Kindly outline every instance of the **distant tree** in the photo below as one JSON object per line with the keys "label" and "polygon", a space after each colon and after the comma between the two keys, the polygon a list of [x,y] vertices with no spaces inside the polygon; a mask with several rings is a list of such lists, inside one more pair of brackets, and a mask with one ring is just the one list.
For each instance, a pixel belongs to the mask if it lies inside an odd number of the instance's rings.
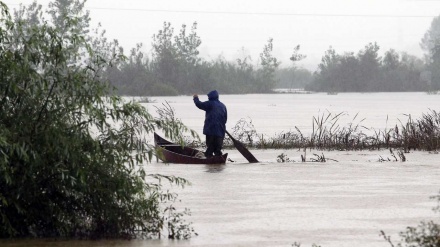
{"label": "distant tree", "polygon": [[248,70],[253,69],[252,60],[251,56],[246,52],[244,47],[242,47],[239,51],[239,58],[236,59],[237,64],[240,69],[246,71],[244,70]]}
{"label": "distant tree", "polygon": [[360,62],[358,58],[351,52],[347,52],[339,57],[339,64],[336,68],[332,73],[332,78],[330,88],[327,92],[354,92],[361,91],[360,86],[362,83],[360,79],[362,74]]}
{"label": "distant tree", "polygon": [[122,61],[116,66],[110,66],[106,69],[105,76],[111,83],[111,84],[117,88],[117,93],[120,95],[145,96],[168,95],[178,95],[178,93],[175,89],[165,90],[166,89],[156,90],[161,86],[167,89],[169,86],[165,84],[161,84],[157,82],[156,75],[153,73],[151,60],[142,52],[142,44],[137,44],[137,46],[131,50],[128,59]]}
{"label": "distant tree", "polygon": [[422,39],[421,40],[420,46],[425,52],[425,60],[428,64],[431,59],[432,59],[434,50],[435,49],[435,45],[438,39],[440,39],[440,16],[436,17],[432,20],[430,28],[426,31]]}
{"label": "distant tree", "polygon": [[321,62],[318,66],[318,70],[315,72],[314,79],[310,84],[305,87],[306,90],[321,91],[333,91],[337,90],[335,85],[338,83],[337,77],[335,76],[336,71],[340,64],[340,57],[332,47],[330,46],[321,59]]}
{"label": "distant tree", "polygon": [[331,47],[325,52],[325,53],[321,60],[321,62],[318,66],[319,73],[320,72],[327,72],[339,64],[339,55],[337,55],[335,50]]}
{"label": "distant tree", "polygon": [[177,54],[177,49],[173,41],[174,28],[171,27],[171,23],[167,22],[164,22],[163,29],[158,31],[158,33],[153,35],[153,40],[152,44],[153,50],[153,68],[159,83],[162,84],[169,85],[176,88],[178,91],[179,71],[179,62]]}
{"label": "distant tree", "polygon": [[370,43],[365,46],[364,50],[360,51],[357,56],[359,61],[360,73],[357,78],[353,81],[354,83],[354,91],[374,91],[376,86],[380,85],[379,75],[380,73],[380,65],[381,57],[379,57],[378,52],[380,48],[376,43]]}
{"label": "distant tree", "polygon": [[157,83],[162,84],[155,86],[162,88],[166,85],[173,88],[180,93],[189,93],[198,85],[204,82],[197,81],[196,72],[196,68],[200,63],[201,60],[198,56],[199,53],[198,48],[201,44],[201,40],[196,31],[198,23],[194,22],[191,28],[191,32],[187,34],[186,29],[186,25],[183,25],[178,35],[174,36],[174,28],[171,27],[171,23],[164,22],[163,29],[153,36],[153,40],[152,44],[153,48],[153,54],[152,67],[157,79]]}
{"label": "distant tree", "polygon": [[256,92],[264,93],[271,92],[272,89],[275,88],[276,82],[275,75],[275,71],[280,63],[272,54],[273,48],[273,38],[269,38],[268,43],[264,46],[262,54],[260,52],[261,65],[261,69],[259,70],[260,74],[259,78],[260,80],[256,86]]}
{"label": "distant tree", "polygon": [[429,66],[430,69],[432,74],[432,79],[430,87],[431,87],[431,90],[440,90],[440,38],[436,39],[431,50],[431,60]]}
{"label": "distant tree", "polygon": [[399,58],[399,54],[393,49],[388,50],[390,51],[385,52],[382,62],[383,64],[383,68],[387,71],[389,71],[394,70],[398,68],[400,63]]}
{"label": "distant tree", "polygon": [[440,67],[439,55],[440,37],[440,16],[433,18],[430,28],[426,32],[423,37],[420,44],[421,48],[425,51],[425,63],[427,63],[428,69],[431,76],[429,81],[430,85],[429,86],[430,90],[440,90],[440,71],[439,73]]}
{"label": "distant tree", "polygon": [[207,82],[205,86],[205,91],[211,90],[215,88],[223,93],[231,94],[248,93],[250,88],[254,85],[254,71],[246,65],[242,64],[244,67],[239,67],[236,63],[226,60],[223,56],[219,56],[217,59],[211,62],[206,62],[205,65],[207,66],[204,70],[208,73]]}
{"label": "distant tree", "polygon": [[191,31],[189,35],[186,34],[186,26],[187,25],[183,24],[178,36],[174,36],[175,44],[177,50],[177,54],[179,59],[183,60],[189,64],[193,66],[200,62],[201,59],[198,57],[199,53],[198,48],[202,43],[200,38],[197,34],[197,22],[194,22],[191,28]]}
{"label": "distant tree", "polygon": [[413,56],[403,53],[400,55],[392,49],[384,53],[383,59],[378,55],[379,47],[376,43],[369,43],[364,49],[360,51],[355,55],[351,51],[339,56],[331,47],[324,55],[318,67],[319,69],[315,74],[312,82],[305,88],[311,90],[333,92],[355,92],[378,91],[418,91],[426,89],[426,82],[422,82],[421,76],[424,66],[421,60]]}
{"label": "distant tree", "polygon": [[300,45],[298,45],[294,47],[294,50],[290,58],[290,59],[293,63],[294,65],[295,63],[295,62],[299,61],[307,57],[305,56],[307,55],[304,55],[299,53],[300,47]]}
{"label": "distant tree", "polygon": [[290,71],[291,73],[291,82],[289,86],[289,88],[292,88],[294,86],[296,77],[296,73],[297,69],[296,66],[296,62],[297,62],[305,58],[306,58],[306,56],[302,54],[299,53],[300,47],[300,45],[298,45],[294,47],[293,52],[290,58],[289,58],[292,63]]}
{"label": "distant tree", "polygon": [[380,87],[378,87],[378,90],[383,91],[418,91],[423,90],[427,87],[421,82],[420,76],[424,66],[422,61],[418,58],[410,55],[406,53],[402,53],[400,55],[392,49],[388,50],[390,51],[385,52],[384,57],[382,60],[382,71]]}
{"label": "distant tree", "polygon": [[[205,92],[215,88],[223,93],[269,93],[276,85],[277,79],[275,73],[280,63],[272,54],[273,47],[272,38],[268,42],[260,55],[261,66],[254,68],[251,57],[246,55],[243,47],[241,56],[234,62],[226,61],[222,56],[212,61],[205,61],[199,57],[198,48],[201,44],[201,40],[196,31],[198,23],[194,23],[189,34],[186,29],[186,25],[183,25],[178,35],[174,35],[174,30],[170,22],[164,22],[163,28],[153,35],[152,50],[152,56],[150,60],[140,49],[140,45],[131,51],[129,59],[120,63],[115,67],[109,67],[105,72],[111,83],[117,87],[120,94],[137,95],[167,95],[190,94],[196,92]],[[292,58],[292,62],[298,61],[305,56],[298,53],[299,46],[296,46]],[[307,72],[301,74],[307,76]]]}
{"label": "distant tree", "polygon": [[377,89],[381,91],[395,91],[400,88],[399,92],[404,90],[403,85],[401,70],[400,57],[398,53],[393,49],[388,50],[390,51],[386,51],[382,60],[382,73],[381,78],[382,83],[377,84]]}
{"label": "distant tree", "polygon": [[237,93],[241,92],[243,93],[250,92],[253,84],[254,84],[255,80],[254,66],[252,64],[252,59],[250,55],[246,52],[244,47],[242,47],[239,53],[240,53],[241,57],[237,58],[236,61],[238,67],[235,70],[237,74],[237,80],[236,82],[239,88],[237,88]]}
{"label": "distant tree", "polygon": [[197,78],[196,68],[200,63],[201,59],[198,57],[199,53],[198,48],[201,44],[201,40],[197,33],[197,22],[194,22],[191,28],[191,32],[187,35],[186,29],[186,25],[182,25],[179,35],[174,37],[175,43],[177,50],[177,58],[179,62],[179,73],[178,90],[182,93],[190,93],[194,92],[194,88],[197,88],[200,84],[205,82]]}
{"label": "distant tree", "polygon": [[402,51],[400,61],[400,69],[402,70],[402,74],[405,74],[404,79],[406,82],[405,91],[427,91],[427,83],[422,80],[422,72],[426,70],[426,65],[424,64],[422,59]]}

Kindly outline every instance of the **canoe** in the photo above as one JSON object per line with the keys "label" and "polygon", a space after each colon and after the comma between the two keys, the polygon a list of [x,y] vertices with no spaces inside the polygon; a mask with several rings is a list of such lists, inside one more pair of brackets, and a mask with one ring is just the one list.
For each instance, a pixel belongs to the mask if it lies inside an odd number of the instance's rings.
{"label": "canoe", "polygon": [[227,153],[220,156],[215,156],[208,158],[201,157],[198,155],[203,154],[203,151],[180,145],[169,141],[154,133],[154,139],[157,153],[157,157],[164,162],[168,163],[191,164],[222,164],[226,163],[227,158],[228,154]]}

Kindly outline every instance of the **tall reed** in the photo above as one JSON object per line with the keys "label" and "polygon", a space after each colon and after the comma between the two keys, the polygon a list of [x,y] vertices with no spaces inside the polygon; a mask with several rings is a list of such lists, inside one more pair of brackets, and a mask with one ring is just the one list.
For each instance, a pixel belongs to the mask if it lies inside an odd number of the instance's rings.
{"label": "tall reed", "polygon": [[[406,122],[399,121],[393,128],[380,130],[365,127],[361,123],[366,119],[357,120],[358,114],[347,124],[344,127],[339,124],[341,117],[347,115],[343,112],[335,114],[328,112],[323,113],[313,118],[312,125],[312,131],[310,136],[304,136],[300,129],[296,126],[294,131],[282,132],[271,137],[266,136],[258,133],[252,123],[252,121],[248,122],[242,118],[233,129],[235,136],[249,147],[265,149],[310,148],[332,150],[366,150],[386,148],[396,148],[401,149],[407,152],[412,149],[431,151],[438,150],[440,146],[440,114],[432,109],[428,112],[423,114],[421,118],[414,120],[410,115],[406,115],[408,118]],[[232,145],[232,141],[226,140],[225,147]],[[388,116],[386,120],[388,123]]]}

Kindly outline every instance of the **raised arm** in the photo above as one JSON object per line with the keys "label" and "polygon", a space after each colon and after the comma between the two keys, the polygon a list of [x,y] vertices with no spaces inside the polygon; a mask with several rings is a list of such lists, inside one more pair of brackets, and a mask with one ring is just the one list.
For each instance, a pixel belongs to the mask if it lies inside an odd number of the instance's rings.
{"label": "raised arm", "polygon": [[209,109],[210,105],[211,105],[209,101],[203,102],[200,101],[197,94],[194,94],[193,96],[193,100],[195,104],[198,108],[203,110],[206,111]]}

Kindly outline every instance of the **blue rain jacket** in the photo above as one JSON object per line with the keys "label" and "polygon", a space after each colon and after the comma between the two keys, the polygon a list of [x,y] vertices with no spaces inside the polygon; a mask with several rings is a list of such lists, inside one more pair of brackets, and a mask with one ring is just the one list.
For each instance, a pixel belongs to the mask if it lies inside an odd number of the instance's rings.
{"label": "blue rain jacket", "polygon": [[219,95],[217,91],[213,90],[207,94],[209,101],[201,102],[197,96],[193,99],[196,106],[200,109],[205,111],[205,119],[203,131],[203,134],[208,135],[221,137],[225,136],[226,125],[227,119],[227,111],[226,107],[223,103],[219,101]]}

